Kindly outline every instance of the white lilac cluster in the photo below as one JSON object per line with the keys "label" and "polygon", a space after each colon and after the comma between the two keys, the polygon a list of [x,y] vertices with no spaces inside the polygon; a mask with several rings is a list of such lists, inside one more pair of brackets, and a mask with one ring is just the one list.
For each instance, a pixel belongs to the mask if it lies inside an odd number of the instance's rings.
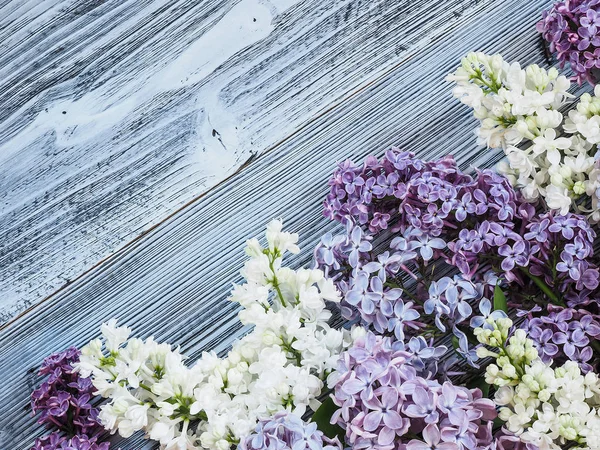
{"label": "white lilac cluster", "polygon": [[[534,201],[541,197],[551,209],[560,210],[563,215],[572,208],[576,211],[589,214],[591,219],[596,222],[600,221],[599,189],[600,179],[597,162],[597,145],[600,140],[600,99],[587,94],[583,95],[576,109],[566,119],[559,110],[570,96],[567,92],[571,83],[554,68],[547,71],[534,64],[522,70],[518,63],[509,64],[499,55],[487,55],[483,53],[472,53],[462,59],[462,64],[455,73],[449,75],[446,79],[457,84],[453,91],[454,96],[474,110],[474,116],[480,120],[480,126],[477,130],[479,144],[494,148],[502,148],[508,158],[497,166],[499,171],[508,177],[512,184],[521,190],[526,200]],[[600,88],[596,87],[595,95],[600,95]]]}
{"label": "white lilac cluster", "polygon": [[593,371],[583,375],[576,361],[568,361],[561,367],[553,368],[541,360],[533,343],[522,329],[517,330],[509,338],[512,322],[509,318],[488,319],[483,327],[475,329],[475,334],[480,342],[495,349],[495,352],[480,346],[478,353],[480,357],[490,356],[496,358],[496,364],[490,364],[486,370],[486,382],[498,387],[495,396],[495,402],[499,407],[499,418],[505,422],[506,430],[519,438],[523,443],[535,445],[538,449],[559,450],[566,447],[581,449],[596,450],[600,449],[600,380]]}
{"label": "white lilac cluster", "polygon": [[351,345],[355,338],[364,334],[362,328],[340,331],[331,328],[328,323],[331,314],[325,307],[325,301],[339,302],[339,295],[331,280],[325,278],[321,270],[294,270],[282,266],[282,257],[287,252],[298,253],[297,235],[283,232],[281,221],[272,221],[266,229],[267,248],[263,248],[255,238],[248,241],[246,251],[250,258],[241,272],[247,283],[234,286],[230,299],[243,307],[239,314],[242,324],[255,326],[251,332],[235,343],[225,358],[219,358],[214,352],[206,353],[191,367],[186,366],[179,351],[166,344],[157,344],[151,337],[145,341],[135,338],[129,339],[130,329],[116,326],[115,320],[101,326],[104,342],[98,338],[84,347],[78,368],[84,377],[90,375],[99,394],[111,400],[102,409],[100,417],[105,427],[126,437],[142,429],[150,439],[158,440],[164,449],[200,449],[227,450],[236,445],[255,428],[257,421],[286,410],[301,417],[309,408],[316,410],[326,377],[334,370],[340,353]]}

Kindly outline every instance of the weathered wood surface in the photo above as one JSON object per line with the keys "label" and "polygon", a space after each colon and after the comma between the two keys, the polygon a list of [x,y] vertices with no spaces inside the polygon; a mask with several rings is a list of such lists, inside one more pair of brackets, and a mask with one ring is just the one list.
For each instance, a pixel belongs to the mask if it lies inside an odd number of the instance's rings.
{"label": "weathered wood surface", "polygon": [[[391,145],[399,145],[427,159],[452,152],[462,165],[489,166],[500,157],[497,153],[476,149],[471,131],[475,124],[468,111],[451,98],[448,85],[442,81],[463,54],[472,49],[498,51],[523,63],[544,62],[544,52],[533,26],[540,12],[550,1],[504,0],[472,3],[456,19],[446,21],[434,31],[434,37],[417,40],[398,56],[399,64],[394,70],[304,126],[300,131],[260,157],[201,198],[27,313],[10,322],[0,330],[0,399],[0,449],[25,449],[41,431],[27,414],[32,373],[46,354],[72,344],[80,345],[97,335],[100,323],[114,316],[132,327],[138,336],[155,335],[158,340],[179,344],[193,361],[205,349],[225,350],[240,332],[234,307],[225,301],[232,282],[239,281],[238,272],[243,262],[242,244],[247,237],[259,234],[269,219],[283,216],[288,229],[300,232],[303,251],[293,262],[294,267],[309,262],[311,249],[321,234],[333,226],[321,216],[321,201],[326,191],[326,182],[336,162],[347,157],[358,159],[372,152],[380,154]],[[125,449],[151,448],[137,439],[121,445]],[[445,11],[440,4],[426,12],[428,21]],[[397,34],[410,34],[419,30],[387,25]],[[372,42],[371,57],[377,54],[378,42]],[[277,127],[263,134],[264,143]],[[325,79],[319,87],[322,92],[329,83]],[[387,33],[382,32],[376,39],[388,39]],[[282,117],[271,117],[280,126]]]}
{"label": "weathered wood surface", "polygon": [[0,2],[0,324],[35,304],[168,215],[242,167],[246,162],[301,129],[308,121],[395,66],[417,48],[436,38],[442,46],[444,29],[462,24],[469,13],[490,8],[494,1],[458,0],[421,1],[379,0],[13,0]]}

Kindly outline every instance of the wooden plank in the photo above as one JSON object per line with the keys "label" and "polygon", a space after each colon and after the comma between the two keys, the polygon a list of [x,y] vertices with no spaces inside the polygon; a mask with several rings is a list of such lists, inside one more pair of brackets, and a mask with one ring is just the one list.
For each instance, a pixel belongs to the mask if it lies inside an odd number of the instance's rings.
{"label": "wooden plank", "polygon": [[482,5],[492,5],[492,0],[439,0],[432,15],[430,1],[366,0],[170,0],[14,0],[0,5],[0,324],[38,302],[194,198],[232,174],[246,162],[301,129],[304,124],[352,92],[381,75],[448,26],[462,23],[462,17]]}
{"label": "wooden plank", "polygon": [[[450,87],[443,80],[445,74],[454,68],[463,54],[472,49],[499,51],[524,63],[542,62],[545,57],[533,25],[548,0],[533,0],[524,4],[519,0],[496,2],[480,2],[467,10],[457,21],[447,23],[438,36],[410,49],[397,69],[305,127],[298,133],[208,194],[102,264],[73,284],[0,330],[0,361],[4,362],[0,375],[0,448],[25,449],[41,431],[27,414],[28,376],[48,353],[71,344],[80,345],[97,335],[99,323],[113,316],[130,325],[138,336],[156,335],[157,340],[180,344],[193,361],[205,348],[223,351],[240,332],[234,307],[225,301],[232,282],[239,280],[238,272],[244,259],[241,247],[245,239],[260,233],[269,219],[283,216],[289,229],[301,233],[303,252],[293,262],[294,267],[309,262],[311,249],[321,234],[333,227],[321,214],[321,201],[327,189],[326,182],[336,162],[347,157],[359,159],[372,152],[380,154],[392,143],[414,151],[425,159],[453,153],[465,168],[469,165],[488,166],[500,157],[497,153],[476,149],[471,131],[475,124],[468,111],[451,98]],[[151,448],[134,439],[124,446],[130,449]]]}

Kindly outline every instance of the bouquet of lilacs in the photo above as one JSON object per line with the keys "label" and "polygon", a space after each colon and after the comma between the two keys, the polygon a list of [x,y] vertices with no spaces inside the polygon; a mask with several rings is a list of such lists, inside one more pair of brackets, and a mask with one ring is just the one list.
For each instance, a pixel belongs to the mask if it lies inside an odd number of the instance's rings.
{"label": "bouquet of lilacs", "polygon": [[[451,157],[426,162],[407,152],[392,148],[381,158],[369,157],[359,166],[346,160],[332,175],[324,215],[340,223],[341,233],[324,235],[314,253],[318,268],[293,270],[283,265],[284,254],[298,252],[297,235],[283,231],[280,220],[268,224],[264,248],[256,238],[247,241],[246,252],[250,258],[241,271],[246,283],[233,286],[230,299],[240,305],[239,320],[251,329],[222,358],[210,351],[189,364],[178,348],[154,340],[131,337],[131,330],[111,320],[101,326],[101,336],[79,350],[73,348],[47,359],[41,372],[50,378],[32,395],[33,410],[41,412],[40,420],[59,430],[35,442],[34,450],[107,450],[108,442],[100,443],[102,427],[125,438],[140,430],[164,449],[269,450],[340,450],[344,448],[386,450],[528,450],[564,448],[600,449],[599,422],[600,383],[596,374],[598,361],[598,270],[593,251],[594,232],[582,215],[537,211],[504,177],[486,169],[470,175],[461,171]],[[332,309],[338,309],[347,322],[342,330],[331,328]],[[104,399],[99,412],[91,405]],[[519,319],[514,325],[508,313]]]}
{"label": "bouquet of lilacs", "polygon": [[[454,384],[448,377],[466,372],[472,380],[481,376],[480,365],[487,365],[490,357],[497,357],[498,364],[508,375],[522,374],[521,365],[513,372],[503,358],[481,346],[492,341],[482,339],[496,322],[513,327],[507,315],[511,306],[522,320],[513,332],[520,337],[527,335],[527,354],[544,366],[553,363],[593,378],[599,355],[596,339],[600,334],[598,318],[599,274],[593,251],[595,234],[584,216],[539,211],[512,187],[508,179],[489,170],[478,171],[472,176],[461,171],[450,156],[434,161],[424,161],[407,152],[392,148],[381,158],[367,157],[361,165],[346,161],[340,164],[329,183],[331,190],[324,203],[324,216],[344,224],[342,234],[326,233],[315,250],[316,265],[334,280],[344,297],[339,305],[343,316],[352,321],[358,320],[371,331],[343,354],[332,380],[337,408],[332,420],[345,430],[346,443],[354,448],[403,449],[449,448],[460,449],[558,448],[542,445],[549,440],[560,446],[567,441],[552,432],[535,441],[515,427],[505,408],[494,422],[496,408],[505,407],[497,394],[493,404],[476,385],[466,387]],[[449,351],[438,343],[452,333],[453,348]],[[488,386],[501,386],[495,378],[487,377]],[[502,352],[509,336],[503,336]],[[534,412],[543,406],[529,405]]]}
{"label": "bouquet of lilacs", "polygon": [[499,55],[487,55],[483,53],[472,53],[465,57],[456,72],[448,76],[448,80],[457,84],[453,91],[455,97],[473,109],[475,117],[481,122],[477,130],[478,143],[491,147],[503,149],[507,157],[498,167],[499,172],[505,175],[521,192],[525,200],[533,202],[541,198],[550,209],[559,211],[564,214],[571,209],[587,215],[592,222],[600,222],[600,169],[598,161],[597,145],[600,140],[600,88],[596,88],[595,95],[583,94],[574,109],[565,118],[561,110],[571,96],[567,92],[570,84],[567,78],[558,74],[556,69],[545,70],[534,64],[522,70],[518,63],[509,64]]}
{"label": "bouquet of lilacs", "polygon": [[263,248],[255,238],[247,242],[246,253],[251,257],[242,270],[246,283],[234,286],[230,299],[244,307],[238,314],[242,324],[255,327],[236,343],[223,359],[212,352],[204,353],[198,361],[188,366],[178,348],[149,339],[130,338],[131,329],[117,326],[115,319],[101,326],[103,339],[97,339],[82,348],[80,361],[75,365],[82,376],[89,377],[98,394],[110,401],[101,406],[99,417],[105,428],[126,438],[141,429],[148,438],[159,441],[162,448],[193,449],[204,448],[226,450],[239,445],[242,449],[275,448],[269,442],[287,442],[296,449],[305,448],[293,442],[310,442],[310,448],[339,449],[339,443],[326,437],[312,425],[304,423],[301,418],[306,412],[317,410],[327,377],[336,367],[340,353],[365,332],[359,326],[349,330],[336,330],[327,325],[332,313],[326,307],[326,302],[339,302],[339,294],[331,280],[325,278],[321,271],[308,269],[293,270],[282,265],[285,252],[298,253],[297,235],[283,232],[281,221],[272,221],[266,231],[267,247]]}
{"label": "bouquet of lilacs", "polygon": [[[600,344],[600,269],[594,250],[596,235],[593,226],[600,222],[600,88],[582,97],[567,115],[570,81],[556,70],[505,62],[501,56],[471,52],[449,79],[456,83],[453,94],[472,109],[479,122],[478,143],[503,149],[507,157],[498,170],[461,171],[451,155],[429,162],[394,147],[380,157],[369,156],[359,163],[341,162],[330,179],[323,214],[338,227],[323,236],[314,251],[315,269],[293,269],[282,264],[285,253],[298,253],[298,235],[284,231],[281,220],[267,225],[265,246],[256,239],[247,240],[243,284],[234,285],[229,299],[240,305],[239,320],[248,330],[224,356],[205,351],[197,361],[188,361],[177,346],[131,337],[132,330],[113,319],[101,326],[101,336],[79,350],[73,348],[46,358],[39,373],[47,378],[32,394],[32,410],[52,433],[35,441],[33,450],[109,450],[104,431],[128,437],[139,431],[165,449],[264,450],[552,450],[564,448],[600,450]],[[538,27],[563,64],[568,61],[576,72],[575,81],[593,80],[600,61],[600,0],[565,0],[546,12]],[[336,311],[347,321],[338,329],[329,324]]]}
{"label": "bouquet of lilacs", "polygon": [[461,172],[450,156],[430,163],[417,159],[411,154],[392,149],[381,159],[368,157],[361,166],[347,161],[339,165],[330,182],[331,190],[325,202],[325,216],[345,224],[345,232],[339,235],[325,234],[315,252],[317,263],[333,279],[344,296],[341,305],[342,315],[349,319],[359,318],[379,334],[393,333],[399,341],[413,339],[425,336],[436,337],[450,328],[458,340],[460,354],[473,364],[476,358],[466,336],[475,305],[491,297],[498,280],[519,285],[518,303],[532,307],[552,303],[560,307],[585,305],[598,298],[599,271],[591,259],[595,234],[583,217],[573,214],[539,213],[515,192],[506,179],[488,170],[478,172],[476,179]]}

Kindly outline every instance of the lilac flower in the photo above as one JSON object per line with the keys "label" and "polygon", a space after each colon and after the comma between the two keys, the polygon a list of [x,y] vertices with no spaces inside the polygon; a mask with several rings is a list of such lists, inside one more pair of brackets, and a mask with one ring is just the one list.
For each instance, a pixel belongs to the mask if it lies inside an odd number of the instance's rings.
{"label": "lilac flower", "polygon": [[472,434],[468,432],[467,424],[463,421],[460,425],[451,427],[444,427],[441,432],[442,432],[442,438],[449,440],[447,441],[453,440],[459,449],[462,448],[466,448],[467,449],[476,447],[477,443],[476,438]]}
{"label": "lilac flower", "polygon": [[377,184],[374,188],[376,195],[380,198],[387,196],[393,196],[395,191],[396,185],[399,178],[398,174],[394,173],[390,173],[389,175],[379,175],[377,178]]}
{"label": "lilac flower", "polygon": [[375,309],[375,303],[381,299],[381,295],[376,292],[372,292],[369,287],[369,279],[368,274],[361,271],[355,279],[351,290],[347,292],[345,298],[348,303],[355,306],[359,305],[365,314],[372,314]]}
{"label": "lilac flower", "polygon": [[326,437],[322,432],[317,429],[316,423],[310,422],[307,423],[297,416],[286,411],[277,413],[271,418],[261,420],[257,425],[254,432],[241,441],[237,448],[239,450],[341,450],[343,448],[337,438],[333,440]]}
{"label": "lilac flower", "polygon": [[456,348],[456,352],[463,357],[468,364],[475,368],[479,368],[479,366],[476,362],[478,359],[477,353],[475,349],[470,347],[468,341],[466,334],[458,329],[455,325],[453,328],[453,333],[458,339],[458,348]]}
{"label": "lilac flower", "polygon": [[360,253],[370,251],[372,248],[371,243],[366,240],[363,240],[363,232],[361,228],[357,226],[353,228],[349,236],[348,242],[345,246],[345,250],[349,251],[349,255],[348,260],[352,267],[358,267],[359,261]]}
{"label": "lilac flower", "polygon": [[372,261],[366,264],[361,268],[368,273],[378,272],[378,276],[384,283],[386,280],[388,271],[393,273],[398,272],[400,263],[401,265],[415,258],[417,254],[409,251],[405,252],[398,252],[391,254],[387,251],[377,256],[377,261]]}
{"label": "lilac flower", "polygon": [[465,221],[468,215],[474,213],[476,208],[474,203],[472,201],[472,196],[470,192],[466,192],[461,199],[456,202],[455,207],[455,216],[457,221],[461,222]]}
{"label": "lilac flower", "polygon": [[535,240],[538,242],[543,243],[548,240],[548,228],[551,221],[547,218],[537,222],[530,223],[527,227],[530,231],[524,235],[524,239],[529,240]]}
{"label": "lilac flower", "polygon": [[406,327],[411,327],[414,329],[418,329],[420,325],[415,322],[420,316],[419,312],[414,309],[412,301],[405,304],[402,299],[398,299],[394,306],[393,313],[393,317],[389,320],[388,331],[393,331],[397,339],[403,341]]}
{"label": "lilac flower", "polygon": [[450,383],[447,382],[442,385],[442,393],[439,397],[438,402],[439,408],[443,413],[448,414],[448,419],[451,424],[458,426],[463,424],[466,420],[465,411],[461,404],[462,403],[459,398],[460,391]]}
{"label": "lilac flower", "polygon": [[[421,336],[411,338],[408,344],[408,351],[411,355],[410,364],[419,372],[425,373],[428,364],[435,363],[435,369],[437,369],[437,360],[443,356],[446,352],[447,348],[443,346],[433,347],[433,342],[429,343]],[[433,374],[437,372],[437,370],[433,370]]]}
{"label": "lilac flower", "polygon": [[580,330],[573,330],[575,331],[559,332],[554,333],[552,338],[555,343],[563,345],[563,350],[566,356],[570,358],[575,354],[576,347],[585,347],[589,342],[589,340],[584,332]]}
{"label": "lilac flower", "polygon": [[370,230],[375,231],[383,230],[387,229],[389,220],[390,220],[391,216],[385,213],[375,212],[372,220],[370,221],[369,226]]}
{"label": "lilac flower", "polygon": [[[486,235],[486,240],[489,244],[493,244],[495,246],[502,246],[506,244],[509,240],[518,240],[519,238],[517,234],[508,227],[503,225],[496,222],[487,222],[489,225],[489,234]],[[489,241],[493,239],[493,241]]]}
{"label": "lilac flower", "polygon": [[589,8],[586,12],[585,16],[581,17],[580,21],[581,25],[588,28],[597,29],[600,25],[600,14],[596,11]]}
{"label": "lilac flower", "polygon": [[431,227],[440,228],[443,226],[443,219],[448,216],[443,210],[438,208],[437,204],[429,204],[427,207],[427,212],[423,216],[423,223],[430,225]]}
{"label": "lilac flower", "polygon": [[97,435],[104,431],[98,419],[98,410],[92,407],[90,403],[94,388],[89,378],[81,378],[73,368],[73,364],[79,361],[80,351],[73,347],[62,352],[51,355],[44,360],[39,371],[40,375],[46,375],[47,379],[31,395],[31,406],[34,413],[41,413],[38,419],[39,423],[66,433],[74,437],[70,440],[60,437],[59,433],[54,433],[44,438],[37,440],[33,448],[37,450],[56,449],[62,448],[88,450],[103,450],[108,449],[108,444],[95,444]]}
{"label": "lilac flower", "polygon": [[418,249],[424,261],[428,261],[433,258],[434,254],[434,250],[438,250],[442,249],[446,247],[446,243],[442,239],[438,238],[432,238],[426,234],[422,234],[418,236],[416,241],[411,241],[410,248],[412,250]]}
{"label": "lilac flower", "polygon": [[46,411],[42,412],[42,415],[46,414],[58,418],[65,416],[70,406],[71,394],[64,391],[60,391],[57,395],[49,398],[46,407]]}
{"label": "lilac flower", "polygon": [[460,450],[460,448],[455,442],[442,442],[441,440],[442,436],[437,425],[433,424],[428,424],[422,432],[424,441],[412,440],[407,445],[407,450]]}
{"label": "lilac flower", "polygon": [[[423,379],[409,361],[414,358],[409,350],[396,350],[389,339],[369,333],[355,341],[354,346],[340,356],[338,371],[339,377],[334,386],[333,402],[340,408],[332,416],[332,423],[336,423],[346,430],[346,444],[354,448],[370,448],[377,450],[397,448],[415,449],[428,448],[485,450],[491,443],[491,434],[486,431],[496,416],[495,406],[491,400],[482,398],[481,391],[452,385],[449,381],[441,384],[433,379]],[[369,380],[370,395],[365,395],[362,389],[365,380]],[[352,380],[364,380],[359,383]],[[433,357],[436,351],[430,352]]]}
{"label": "lilac flower", "polygon": [[592,369],[598,357],[591,348],[590,342],[600,336],[600,323],[596,316],[583,309],[577,309],[548,306],[545,314],[540,317],[534,317],[540,312],[528,312],[524,315],[528,318],[520,326],[528,331],[528,337],[533,340],[541,359],[546,363],[553,362],[558,365],[568,360],[577,361],[582,371],[586,373]]}
{"label": "lilac flower", "polygon": [[533,444],[529,443],[523,443],[519,436],[512,435],[503,427],[496,435],[494,438],[494,442],[490,448],[490,450],[539,450],[539,448]]}
{"label": "lilac flower", "polygon": [[363,401],[367,401],[373,397],[373,386],[380,372],[370,371],[363,367],[359,367],[355,372],[353,377],[346,380],[341,387],[341,390],[347,395],[353,395],[359,393]]}
{"label": "lilac flower", "polygon": [[564,248],[564,253],[576,258],[580,260],[586,259],[592,250],[587,242],[584,241],[580,236],[576,236],[571,244],[566,244]]}
{"label": "lilac flower", "polygon": [[551,324],[557,327],[558,330],[563,331],[567,331],[568,327],[568,321],[572,320],[573,314],[573,310],[567,309],[559,309],[561,310],[551,312],[547,315],[541,317],[541,322],[545,324]]}
{"label": "lilac flower", "polygon": [[579,280],[581,275],[580,270],[580,264],[578,260],[574,260],[572,256],[566,252],[562,252],[561,257],[562,261],[557,264],[556,269],[560,272],[568,272],[569,276],[574,280]]}
{"label": "lilac flower", "polygon": [[334,267],[334,269],[339,268],[339,264],[336,259],[335,251],[336,247],[345,241],[344,236],[337,236],[333,237],[332,233],[326,233],[321,239],[321,245],[318,249],[318,255],[316,255],[317,260],[321,261],[326,265]]}
{"label": "lilac flower", "polygon": [[554,222],[550,225],[549,230],[554,233],[560,232],[564,238],[569,240],[574,238],[574,229],[578,224],[576,218],[569,218],[566,216],[554,216]]}
{"label": "lilac flower", "polygon": [[436,403],[436,397],[433,392],[428,391],[423,388],[424,387],[416,386],[412,392],[413,399],[414,403],[407,405],[403,408],[403,412],[408,416],[412,418],[422,418],[427,424],[438,422],[439,418],[439,413],[437,409],[438,407]]}
{"label": "lilac flower", "polygon": [[377,301],[381,311],[387,316],[391,315],[394,307],[394,303],[402,296],[402,289],[384,287],[384,281],[379,276],[371,278],[370,289],[374,299]]}
{"label": "lilac flower", "polygon": [[479,309],[482,315],[483,316],[475,316],[471,318],[470,325],[471,328],[476,328],[481,327],[485,325],[487,320],[495,321],[500,318],[506,317],[506,313],[500,310],[496,310],[492,312],[492,305],[490,301],[486,298],[481,298],[479,305]]}
{"label": "lilac flower", "polygon": [[550,342],[554,339],[554,333],[549,329],[544,329],[540,335],[538,339],[538,349],[542,354],[543,359],[547,360],[555,356],[558,352],[558,346]]}
{"label": "lilac flower", "polygon": [[564,0],[556,3],[548,10],[543,13],[542,19],[537,25],[537,29],[548,43],[551,51],[556,53],[562,67],[568,62],[575,73],[573,79],[580,83],[585,79],[594,85],[595,80],[592,70],[596,65],[595,57],[596,51],[600,44],[598,13],[600,6],[598,0]]}
{"label": "lilac flower", "polygon": [[578,363],[583,373],[587,373],[593,370],[593,366],[588,363],[593,358],[593,351],[591,347],[585,347],[580,349],[576,349],[576,351],[570,359]]}
{"label": "lilac flower", "polygon": [[593,338],[597,338],[600,334],[600,324],[590,315],[584,315],[580,320],[569,323],[569,330],[579,330],[592,337]]}
{"label": "lilac flower", "polygon": [[503,270],[508,271],[512,270],[516,265],[521,266],[525,266],[528,262],[527,258],[525,254],[526,246],[524,241],[519,240],[515,242],[512,246],[505,244],[498,248],[498,252],[500,255],[505,257],[502,262],[501,266]]}
{"label": "lilac flower", "polygon": [[429,297],[424,304],[424,312],[431,315],[435,310],[435,318],[437,326],[441,331],[445,331],[445,327],[441,321],[442,315],[450,313],[450,308],[443,299],[443,295],[445,291],[445,286],[443,282],[438,282],[434,281],[430,284],[429,291]]}
{"label": "lilac flower", "polygon": [[395,438],[396,432],[405,433],[408,429],[410,425],[410,421],[402,418],[397,410],[398,408],[399,396],[396,389],[389,387],[381,387],[371,399],[364,401],[365,406],[367,406],[371,411],[365,416],[363,424],[366,431],[372,432],[379,429],[377,440],[378,444],[385,446],[391,444]]}
{"label": "lilac flower", "polygon": [[600,274],[597,268],[593,267],[594,268],[586,267],[586,263],[582,264],[580,262],[580,268],[583,264],[584,269],[580,270],[581,274],[579,279],[576,285],[576,289],[580,291],[586,289],[591,291],[595,289],[599,286],[600,282]]}
{"label": "lilac flower", "polygon": [[373,195],[376,191],[377,186],[376,185],[376,178],[372,177],[366,180],[364,187],[362,190],[362,194],[361,196],[362,200],[366,203],[370,203],[373,199]]}
{"label": "lilac flower", "polygon": [[584,56],[586,60],[584,65],[586,69],[596,68],[600,68],[600,48],[596,48],[593,53],[588,51],[584,52]]}
{"label": "lilac flower", "polygon": [[345,182],[345,189],[348,194],[353,194],[361,191],[362,186],[365,184],[365,180],[361,177],[356,175],[353,171],[346,171],[342,174],[342,178]]}
{"label": "lilac flower", "polygon": [[55,432],[42,438],[36,439],[35,443],[31,450],[109,450],[109,442],[97,443],[97,438],[93,437],[89,439],[86,435],[76,436],[69,439],[65,437],[61,436],[59,432]]}

